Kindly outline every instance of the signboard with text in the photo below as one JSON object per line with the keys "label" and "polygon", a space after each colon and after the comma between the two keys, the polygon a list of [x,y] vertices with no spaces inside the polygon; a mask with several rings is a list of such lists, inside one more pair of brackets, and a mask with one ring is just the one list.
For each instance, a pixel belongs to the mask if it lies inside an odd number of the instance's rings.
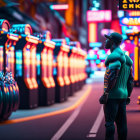
{"label": "signboard with text", "polygon": [[138,16],[134,17],[126,17],[120,18],[120,23],[121,25],[130,26],[140,26],[140,17]]}
{"label": "signboard with text", "polygon": [[88,10],[87,13],[87,22],[110,22],[112,19],[112,14],[111,10],[97,10],[99,11]]}
{"label": "signboard with text", "polygon": [[119,0],[119,9],[122,10],[140,10],[140,0]]}

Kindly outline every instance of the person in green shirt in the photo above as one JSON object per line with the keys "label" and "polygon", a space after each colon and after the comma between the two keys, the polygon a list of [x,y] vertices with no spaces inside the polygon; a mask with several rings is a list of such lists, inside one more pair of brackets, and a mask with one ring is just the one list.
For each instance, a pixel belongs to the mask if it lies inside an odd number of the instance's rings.
{"label": "person in green shirt", "polygon": [[127,126],[126,109],[126,105],[130,103],[130,96],[132,92],[133,86],[133,81],[132,66],[133,62],[129,56],[128,56],[121,50],[120,45],[122,41],[122,37],[120,33],[115,32],[110,35],[111,36],[105,35],[107,39],[105,45],[105,49],[110,49],[111,53],[106,59],[105,62],[106,69],[104,77],[104,93],[100,98],[99,100],[100,104],[104,104],[104,108],[105,124],[106,131],[105,140],[114,140],[115,127],[114,123],[116,123],[117,127],[118,137],[119,140],[127,140]]}

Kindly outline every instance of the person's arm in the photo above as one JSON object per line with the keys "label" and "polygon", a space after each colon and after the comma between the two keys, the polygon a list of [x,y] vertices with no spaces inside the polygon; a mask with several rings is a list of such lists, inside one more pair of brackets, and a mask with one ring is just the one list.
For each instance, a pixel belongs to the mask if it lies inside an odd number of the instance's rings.
{"label": "person's arm", "polygon": [[107,102],[109,92],[112,90],[116,83],[119,73],[121,66],[121,65],[120,61],[116,61],[111,63],[110,63],[107,69],[106,70],[105,76],[104,79],[104,93],[100,98],[99,100],[100,104],[106,104]]}
{"label": "person's arm", "polygon": [[130,104],[130,98],[133,88],[134,85],[133,80],[134,80],[132,72],[132,66],[131,69],[127,83],[127,86],[128,96],[126,100],[126,105]]}
{"label": "person's arm", "polygon": [[132,71],[133,71],[131,66],[131,69],[127,83],[128,97],[130,97],[133,89],[134,84],[133,80],[134,80]]}
{"label": "person's arm", "polygon": [[[115,86],[118,76],[121,66],[121,65],[120,61],[116,61],[114,62],[109,64],[109,67],[105,76],[104,83],[105,81],[105,86],[104,91],[105,93],[109,93],[114,86]],[[106,83],[107,81],[107,85]]]}

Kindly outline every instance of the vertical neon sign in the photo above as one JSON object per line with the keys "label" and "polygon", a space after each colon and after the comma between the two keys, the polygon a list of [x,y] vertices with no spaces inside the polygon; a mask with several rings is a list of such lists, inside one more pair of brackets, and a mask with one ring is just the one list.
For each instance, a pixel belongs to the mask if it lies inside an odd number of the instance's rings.
{"label": "vertical neon sign", "polygon": [[88,41],[89,43],[93,42],[97,42],[97,23],[89,23],[88,26]]}
{"label": "vertical neon sign", "polygon": [[137,81],[138,79],[138,47],[135,47],[134,50],[134,80]]}

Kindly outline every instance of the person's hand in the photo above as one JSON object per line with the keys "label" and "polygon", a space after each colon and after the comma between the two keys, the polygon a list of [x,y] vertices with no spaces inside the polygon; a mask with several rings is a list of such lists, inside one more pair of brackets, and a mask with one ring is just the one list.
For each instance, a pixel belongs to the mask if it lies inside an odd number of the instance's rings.
{"label": "person's hand", "polygon": [[108,93],[104,93],[99,99],[100,104],[106,104],[107,102],[108,97]]}
{"label": "person's hand", "polygon": [[126,101],[126,105],[130,104],[130,97],[127,97]]}

